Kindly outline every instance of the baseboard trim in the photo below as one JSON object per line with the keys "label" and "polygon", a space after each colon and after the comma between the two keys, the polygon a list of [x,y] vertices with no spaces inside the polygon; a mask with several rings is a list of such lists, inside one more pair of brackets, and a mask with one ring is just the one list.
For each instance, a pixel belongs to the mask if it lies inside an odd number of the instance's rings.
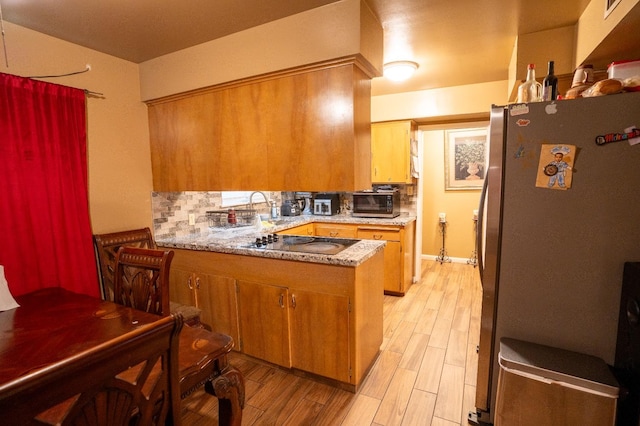
{"label": "baseboard trim", "polygon": [[[461,258],[449,257],[450,261],[454,263],[462,263],[467,264],[469,259],[467,258]],[[434,255],[424,255],[424,254],[420,256],[422,260],[429,260],[436,261],[438,256]]]}

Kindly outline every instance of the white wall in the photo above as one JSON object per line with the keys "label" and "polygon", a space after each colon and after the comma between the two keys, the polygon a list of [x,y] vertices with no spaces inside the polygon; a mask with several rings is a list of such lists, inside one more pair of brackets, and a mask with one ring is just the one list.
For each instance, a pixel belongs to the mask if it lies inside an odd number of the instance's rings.
{"label": "white wall", "polygon": [[[575,64],[582,64],[599,46],[602,42],[626,16],[632,13],[638,14],[637,6],[640,5],[640,0],[621,0],[614,10],[605,18],[604,14],[605,0],[591,0],[580,19],[577,26],[575,45]],[[611,58],[620,60],[625,59],[636,59],[634,58]],[[636,27],[630,31],[637,31]]]}
{"label": "white wall", "polygon": [[372,107],[371,122],[395,120],[443,117],[441,118],[470,114],[488,113],[492,104],[506,104],[508,100],[508,82],[506,80],[493,82],[437,89],[378,96],[372,97]]}
{"label": "white wall", "polygon": [[140,64],[141,91],[143,100],[149,100],[275,71],[361,53],[377,70],[382,71],[383,28],[366,4],[360,0],[344,0],[307,11],[157,58]]}

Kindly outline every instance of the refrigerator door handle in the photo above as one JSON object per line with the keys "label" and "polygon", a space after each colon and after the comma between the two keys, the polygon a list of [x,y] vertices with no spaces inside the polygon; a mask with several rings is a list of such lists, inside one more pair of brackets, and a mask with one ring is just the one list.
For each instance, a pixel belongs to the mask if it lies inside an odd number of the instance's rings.
{"label": "refrigerator door handle", "polygon": [[481,283],[483,282],[484,266],[483,252],[484,234],[484,221],[485,203],[487,195],[487,191],[489,178],[489,174],[485,172],[485,178],[482,189],[479,202],[477,223],[476,230],[476,246],[478,269]]}

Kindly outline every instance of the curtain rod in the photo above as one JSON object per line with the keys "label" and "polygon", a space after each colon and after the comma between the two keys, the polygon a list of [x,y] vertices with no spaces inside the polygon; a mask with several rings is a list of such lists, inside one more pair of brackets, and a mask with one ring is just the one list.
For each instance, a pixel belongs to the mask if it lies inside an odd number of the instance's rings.
{"label": "curtain rod", "polygon": [[87,64],[84,70],[72,72],[64,74],[54,75],[34,76],[28,76],[27,78],[37,79],[40,78],[54,78],[70,76],[85,73],[91,70],[91,65]]}
{"label": "curtain rod", "polygon": [[[91,65],[87,64],[84,70],[72,72],[64,74],[55,75],[33,76],[28,76],[27,78],[35,79],[50,78],[54,78],[70,76],[85,73],[91,70]],[[87,89],[84,89],[85,95],[89,96],[104,97],[104,94],[102,93],[91,91]]]}
{"label": "curtain rod", "polygon": [[86,96],[88,96],[104,98],[104,94],[102,93],[92,91],[85,89],[84,88],[84,92]]}

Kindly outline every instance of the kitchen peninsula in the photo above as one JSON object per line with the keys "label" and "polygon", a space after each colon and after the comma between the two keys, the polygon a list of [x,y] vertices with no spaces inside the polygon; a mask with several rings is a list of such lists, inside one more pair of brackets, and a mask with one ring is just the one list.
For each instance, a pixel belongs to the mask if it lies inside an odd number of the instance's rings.
{"label": "kitchen peninsula", "polygon": [[[250,247],[256,236],[255,232],[241,232],[240,236],[229,238],[217,238],[215,233],[191,237],[157,238],[157,245],[174,249],[175,255],[171,270],[171,294],[176,302],[194,304],[203,310],[202,322],[216,331],[231,335],[237,343],[236,349],[248,355],[319,378],[351,391],[356,391],[377,357],[382,343],[383,326],[382,321],[385,241],[363,239],[333,255],[258,249]],[[307,224],[319,218],[301,216],[288,218],[256,235],[271,234]]]}

